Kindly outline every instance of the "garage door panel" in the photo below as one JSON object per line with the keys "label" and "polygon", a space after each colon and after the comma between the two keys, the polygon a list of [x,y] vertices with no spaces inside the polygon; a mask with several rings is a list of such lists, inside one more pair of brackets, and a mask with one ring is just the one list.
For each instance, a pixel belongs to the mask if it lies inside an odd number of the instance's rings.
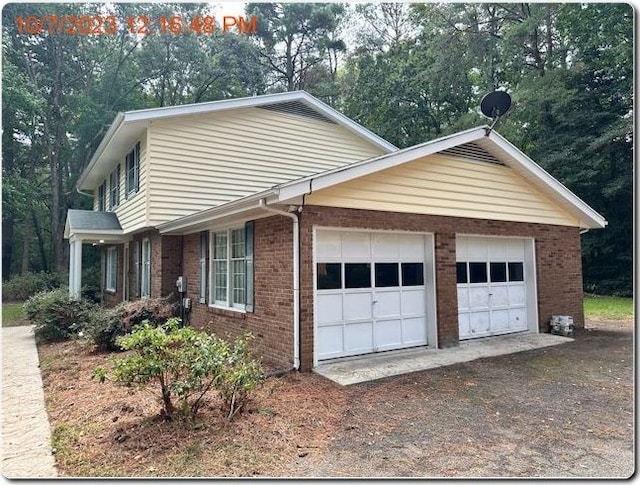
{"label": "garage door panel", "polygon": [[480,309],[489,308],[489,289],[485,286],[481,287],[472,287],[468,289],[469,295],[469,308]]}
{"label": "garage door panel", "polygon": [[506,251],[506,255],[509,260],[514,261],[524,261],[525,257],[525,241],[517,239],[508,239],[505,241]]}
{"label": "garage door panel", "polygon": [[343,325],[336,325],[331,326],[319,327],[317,331],[318,346],[317,347],[320,351],[318,357],[322,359],[336,357],[343,355]]}
{"label": "garage door panel", "polygon": [[397,317],[401,317],[401,300],[399,291],[384,292],[378,291],[376,294],[375,313],[375,318]]}
{"label": "garage door panel", "polygon": [[342,322],[343,318],[342,294],[317,294],[317,321],[319,326],[329,324]]}
{"label": "garage door panel", "polygon": [[398,243],[399,245],[399,255],[403,261],[423,261],[425,256],[425,245],[424,236],[420,235],[402,235],[399,239]]}
{"label": "garage door panel", "polygon": [[497,333],[508,331],[510,327],[509,322],[509,309],[503,310],[495,310],[491,312],[491,331],[494,332],[499,332]]}
{"label": "garage door panel", "polygon": [[402,331],[403,343],[408,346],[427,345],[427,338],[426,327],[424,323],[424,318],[406,318],[402,320]]}
{"label": "garage door panel", "polygon": [[387,320],[377,321],[374,323],[375,329],[374,333],[375,337],[375,350],[380,351],[397,348],[403,344],[402,333],[402,322],[399,318],[395,320]]}
{"label": "garage door panel", "polygon": [[460,287],[460,285],[457,289],[457,293],[458,305],[459,311],[467,311],[469,307],[469,291],[467,287]]}
{"label": "garage door panel", "polygon": [[524,285],[518,285],[516,286],[511,286],[508,288],[509,296],[508,294],[509,301],[509,305],[513,306],[520,305],[526,305],[526,296],[525,289]]}
{"label": "garage door panel", "polygon": [[341,233],[336,231],[323,231],[320,237],[317,238],[316,243],[316,256],[318,261],[334,261],[342,259],[342,252]]}
{"label": "garage door panel", "polygon": [[371,255],[371,239],[369,234],[365,232],[356,232],[350,233],[344,232],[342,235],[342,255],[343,259],[351,261],[355,260],[364,261],[370,259]]}
{"label": "garage door panel", "polygon": [[500,286],[496,285],[492,285],[490,289],[490,304],[492,309],[502,307],[509,307],[509,298],[508,289],[506,285],[502,285]]}
{"label": "garage door panel", "polygon": [[510,327],[514,330],[527,330],[526,312],[526,308],[522,308],[514,308],[510,309]]}
{"label": "garage door panel", "polygon": [[344,326],[344,350],[349,353],[364,353],[373,351],[373,339],[372,322],[367,322],[365,323],[352,323]]}
{"label": "garage door panel", "polygon": [[490,328],[490,311],[476,311],[469,314],[469,324],[472,336],[479,336],[488,335]]}
{"label": "garage door panel", "polygon": [[470,319],[468,313],[460,313],[458,318],[459,320],[459,338],[464,339],[468,338],[472,335],[470,325]]}
{"label": "garage door panel", "polygon": [[399,256],[398,239],[397,234],[385,234],[380,233],[372,235],[372,255],[374,260],[397,260]]}
{"label": "garage door panel", "polygon": [[368,292],[366,293],[344,294],[344,306],[343,317],[346,322],[357,320],[370,320],[372,317],[372,294]]}
{"label": "garage door panel", "polygon": [[426,311],[425,291],[424,288],[408,290],[404,289],[401,296],[402,315],[406,316],[419,316],[423,317]]}

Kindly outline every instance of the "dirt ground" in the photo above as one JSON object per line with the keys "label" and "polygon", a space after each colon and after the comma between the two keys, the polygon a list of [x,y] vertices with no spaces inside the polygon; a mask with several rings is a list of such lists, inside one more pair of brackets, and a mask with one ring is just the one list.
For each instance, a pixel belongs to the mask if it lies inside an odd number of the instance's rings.
{"label": "dirt ground", "polygon": [[574,342],[548,348],[470,362],[347,387],[340,386],[312,373],[269,378],[243,415],[226,425],[213,399],[195,426],[155,419],[159,406],[153,395],[90,380],[91,369],[105,363],[105,355],[93,354],[73,343],[40,346],[41,366],[60,476],[131,476],[212,477],[231,476],[319,477],[629,477],[634,471],[633,322],[591,322],[578,333]]}

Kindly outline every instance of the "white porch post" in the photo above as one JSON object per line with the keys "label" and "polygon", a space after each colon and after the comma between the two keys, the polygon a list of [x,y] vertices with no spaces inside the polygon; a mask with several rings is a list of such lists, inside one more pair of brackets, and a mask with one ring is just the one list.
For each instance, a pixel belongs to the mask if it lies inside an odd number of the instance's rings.
{"label": "white porch post", "polygon": [[82,240],[72,237],[70,240],[70,260],[69,283],[69,296],[73,299],[80,299],[82,263]]}

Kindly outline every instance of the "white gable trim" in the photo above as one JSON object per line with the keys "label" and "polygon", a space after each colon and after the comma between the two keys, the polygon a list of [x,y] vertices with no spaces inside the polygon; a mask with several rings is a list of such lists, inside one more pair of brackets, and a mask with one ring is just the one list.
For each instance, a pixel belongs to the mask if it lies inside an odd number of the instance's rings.
{"label": "white gable trim", "polygon": [[388,154],[355,163],[295,181],[282,184],[277,187],[280,202],[285,202],[289,199],[387,169],[457,146],[472,142],[479,142],[486,149],[492,150],[497,158],[529,180],[544,193],[565,209],[578,216],[581,226],[587,228],[603,228],[608,223],[604,218],[522,152],[495,131],[488,133],[489,127],[483,126],[434,140]]}

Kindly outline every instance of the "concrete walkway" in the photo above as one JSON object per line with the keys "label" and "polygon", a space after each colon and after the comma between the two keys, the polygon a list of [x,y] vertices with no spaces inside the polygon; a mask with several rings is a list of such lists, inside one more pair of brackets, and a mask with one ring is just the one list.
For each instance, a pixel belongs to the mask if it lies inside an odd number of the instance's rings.
{"label": "concrete walkway", "polygon": [[40,478],[57,477],[54,458],[51,453],[51,432],[44,401],[44,395],[33,329],[30,325],[15,327],[2,328],[2,474],[7,478]]}
{"label": "concrete walkway", "polygon": [[354,384],[402,374],[467,362],[477,359],[508,354],[571,342],[573,339],[556,335],[542,333],[540,334],[517,334],[505,336],[492,337],[463,342],[457,347],[442,349],[426,349],[422,348],[403,351],[396,351],[370,355],[362,357],[347,358],[317,366],[313,371],[342,385]]}

